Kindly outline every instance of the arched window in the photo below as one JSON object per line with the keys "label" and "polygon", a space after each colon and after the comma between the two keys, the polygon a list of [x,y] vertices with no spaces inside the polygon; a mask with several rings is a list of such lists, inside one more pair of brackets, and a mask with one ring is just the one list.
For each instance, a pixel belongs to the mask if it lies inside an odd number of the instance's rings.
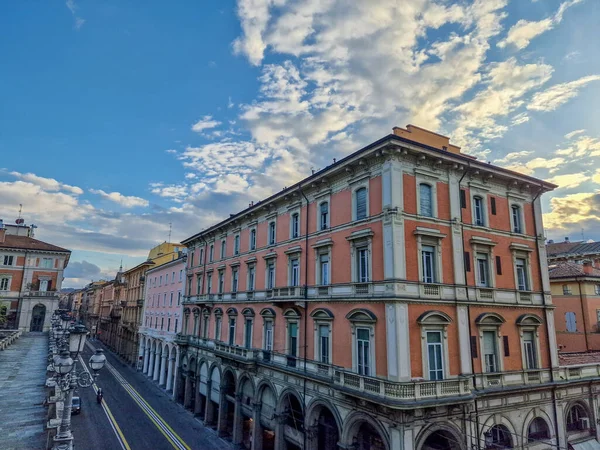
{"label": "arched window", "polygon": [[433,217],[433,208],[432,187],[428,184],[422,182],[419,186],[419,214],[423,216],[429,217]]}
{"label": "arched window", "polygon": [[512,224],[513,232],[518,233],[522,233],[521,216],[521,210],[520,206],[516,205],[512,205],[511,210],[512,220]]}
{"label": "arched window", "polygon": [[512,441],[508,428],[504,425],[498,424],[490,428],[485,434],[485,439],[486,449],[494,449],[513,448]]}
{"label": "arched window", "polygon": [[590,425],[589,419],[586,412],[582,406],[578,404],[574,404],[569,410],[567,414],[567,422],[566,424],[567,432],[571,432],[582,431],[588,429]]}
{"label": "arched window", "polygon": [[363,187],[355,190],[355,220],[361,220],[367,218],[367,189]]}
{"label": "arched window", "polygon": [[538,418],[533,419],[529,426],[528,431],[528,442],[533,442],[543,440],[550,439],[550,433],[549,428],[545,420],[540,417],[536,417]]}

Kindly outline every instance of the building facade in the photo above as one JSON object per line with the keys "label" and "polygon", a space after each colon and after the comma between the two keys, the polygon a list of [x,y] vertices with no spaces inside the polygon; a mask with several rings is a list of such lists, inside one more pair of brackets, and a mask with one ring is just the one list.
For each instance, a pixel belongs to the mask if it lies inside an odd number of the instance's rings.
{"label": "building facade", "polygon": [[557,340],[559,351],[567,353],[579,352],[600,351],[600,268],[593,265],[597,263],[586,259],[583,264],[567,261],[557,261],[549,265],[549,273],[553,302],[556,307],[555,313]]}
{"label": "building facade", "polygon": [[0,221],[0,313],[3,317],[0,326],[27,332],[32,331],[48,331],[50,327],[50,317],[52,312],[58,308],[60,291],[63,279],[63,271],[67,267],[71,252],[63,248],[35,239],[34,232],[35,226],[25,226],[20,219],[17,225],[8,225]]}
{"label": "building facade", "polygon": [[[100,339],[130,364],[135,365],[141,371],[143,362],[139,357],[139,328],[142,323],[142,315],[144,306],[145,290],[145,275],[149,269],[176,259],[181,256],[182,244],[163,242],[150,250],[147,260],[128,270],[119,272],[115,280],[114,288],[107,294],[112,297],[105,302],[102,325],[105,331],[100,334]],[[100,303],[97,310],[100,311]]]}
{"label": "building facade", "polygon": [[181,331],[182,317],[182,306],[184,283],[186,276],[186,255],[182,253],[180,258],[153,268],[146,272],[146,290],[142,323],[139,330],[140,338],[139,358],[143,360],[142,371],[148,376],[169,392],[175,392],[174,386],[177,379],[177,373],[179,365],[179,349],[175,342],[176,334]]}
{"label": "building facade", "polygon": [[592,380],[597,368],[559,366],[544,241],[540,196],[555,186],[465,156],[444,137],[410,125],[391,134],[280,192],[183,241],[188,248],[183,330],[178,339],[182,353],[176,398],[237,445],[257,449],[377,449],[563,447],[596,441],[597,398]]}

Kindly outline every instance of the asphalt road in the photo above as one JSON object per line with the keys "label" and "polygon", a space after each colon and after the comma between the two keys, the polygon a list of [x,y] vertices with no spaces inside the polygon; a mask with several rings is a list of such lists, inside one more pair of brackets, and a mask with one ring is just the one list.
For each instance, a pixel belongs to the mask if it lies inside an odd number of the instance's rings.
{"label": "asphalt road", "polygon": [[[108,364],[101,370],[95,384],[103,390],[106,409],[96,403],[96,393],[94,388],[79,388],[78,393],[81,398],[82,408],[81,414],[72,416],[72,426],[75,450],[167,450],[171,449],[186,450],[214,450],[232,448],[229,443],[217,437],[214,431],[206,428],[187,411],[154,383],[141,373],[124,364],[99,342],[94,340],[91,345],[104,348]],[[87,346],[81,356],[86,364],[93,352]]]}

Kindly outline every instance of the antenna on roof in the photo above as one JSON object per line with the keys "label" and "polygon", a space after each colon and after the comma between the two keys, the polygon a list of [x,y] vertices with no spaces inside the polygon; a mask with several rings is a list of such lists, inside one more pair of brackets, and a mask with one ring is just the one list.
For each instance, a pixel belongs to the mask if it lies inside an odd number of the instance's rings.
{"label": "antenna on roof", "polygon": [[22,206],[24,205],[20,204],[19,205],[19,210],[18,219],[21,219],[22,210]]}
{"label": "antenna on roof", "polygon": [[169,228],[168,241],[170,244],[172,229],[172,222],[169,222]]}

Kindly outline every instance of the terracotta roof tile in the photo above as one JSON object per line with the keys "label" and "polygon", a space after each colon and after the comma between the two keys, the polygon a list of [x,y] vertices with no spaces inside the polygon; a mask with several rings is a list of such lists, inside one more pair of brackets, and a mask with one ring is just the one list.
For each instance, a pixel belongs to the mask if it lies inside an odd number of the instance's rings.
{"label": "terracotta roof tile", "polygon": [[559,365],[563,366],[568,365],[578,365],[587,364],[600,363],[600,352],[583,352],[581,353],[559,353]]}
{"label": "terracotta roof tile", "polygon": [[56,252],[66,252],[70,253],[71,251],[36,239],[25,236],[10,235],[6,235],[4,242],[0,243],[0,248],[7,248],[29,250],[38,250]]}
{"label": "terracotta roof tile", "polygon": [[583,265],[570,262],[558,262],[550,265],[549,268],[549,275],[550,279],[564,278],[573,277],[583,276],[588,277],[600,277],[600,270],[592,267],[591,273],[585,273]]}

